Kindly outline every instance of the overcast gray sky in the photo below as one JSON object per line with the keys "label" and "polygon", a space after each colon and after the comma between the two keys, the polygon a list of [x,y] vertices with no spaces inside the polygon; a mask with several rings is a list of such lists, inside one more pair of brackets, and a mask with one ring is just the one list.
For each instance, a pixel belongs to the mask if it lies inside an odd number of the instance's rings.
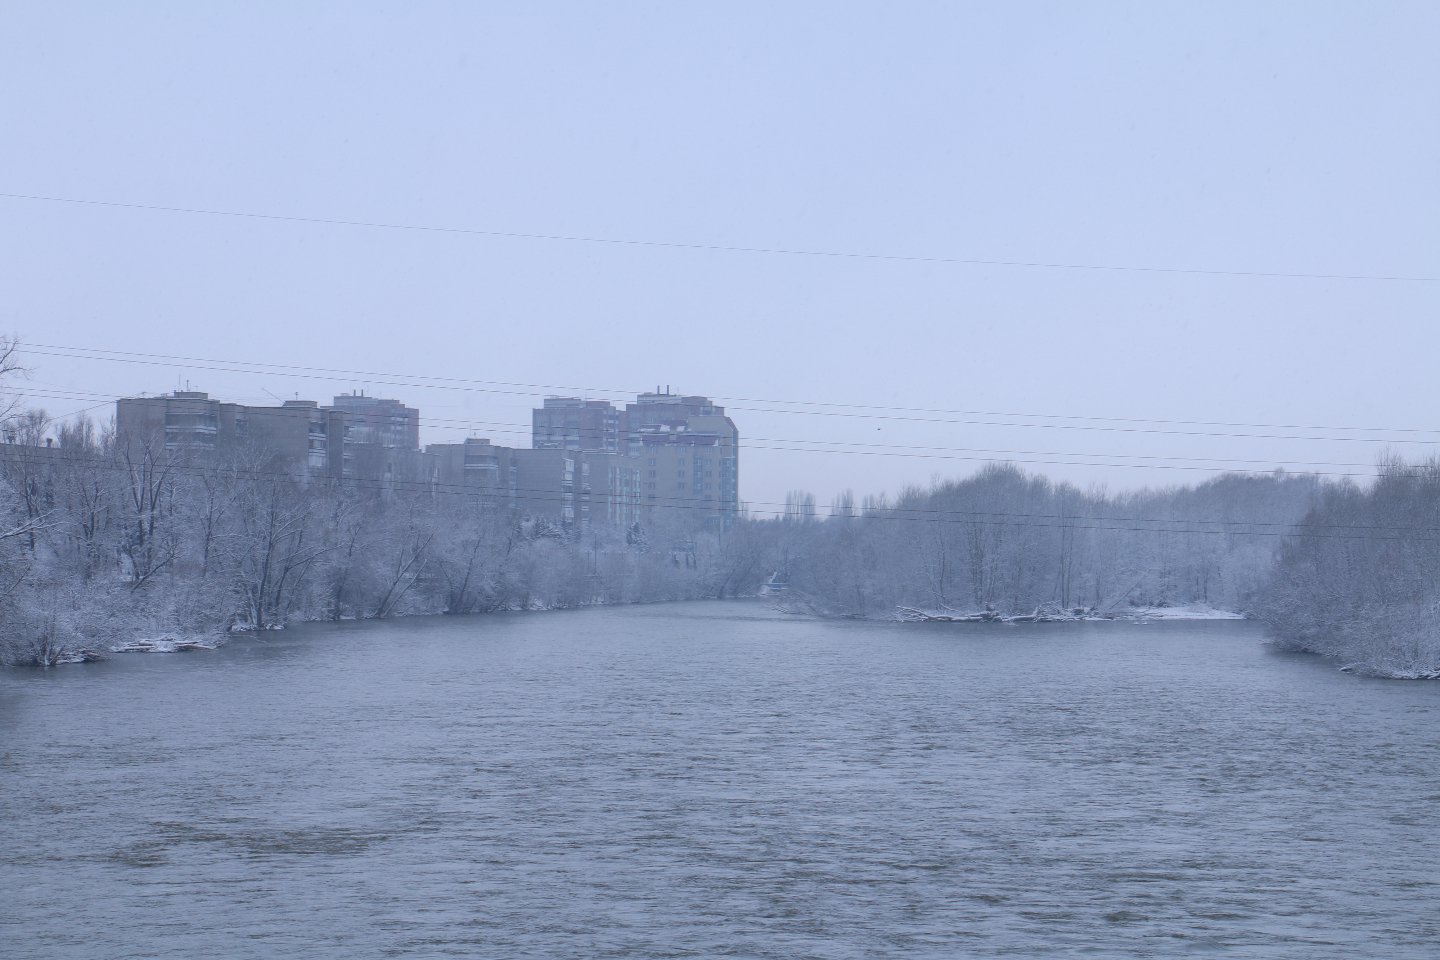
{"label": "overcast gray sky", "polygon": [[[1280,437],[1361,437],[1428,454],[1440,433],[1352,433],[1054,419],[1060,416],[1437,430],[1440,281],[1237,276],[1233,272],[1440,278],[1440,5],[1425,4],[234,4],[0,4],[0,194],[536,235],[938,259],[828,257],[330,225],[0,197],[0,324],[29,343],[225,360],[231,371],[29,354],[34,402],[57,414],[183,382],[232,399],[318,398],[358,386],[420,407],[427,443],[478,434],[525,446],[536,387],[458,390],[381,384],[424,376],[590,388],[594,397],[662,386],[724,398],[749,445],[742,462],[742,498],[766,504],[793,488],[871,493],[974,470],[983,458],[1016,459],[1057,476],[1119,488],[1201,480],[1207,471],[1152,468],[1326,464],[1325,471],[1364,473],[1384,443]],[[893,412],[890,419],[790,413],[774,400],[1007,413],[1007,417]],[[334,381],[237,370],[231,361],[375,372]],[[949,259],[1215,271],[1180,273],[966,264]]]}

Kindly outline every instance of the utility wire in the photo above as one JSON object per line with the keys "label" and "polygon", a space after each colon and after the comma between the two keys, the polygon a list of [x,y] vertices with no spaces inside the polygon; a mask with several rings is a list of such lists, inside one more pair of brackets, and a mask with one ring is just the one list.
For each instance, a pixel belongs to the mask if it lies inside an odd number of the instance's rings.
{"label": "utility wire", "polygon": [[[807,410],[787,410],[751,407],[731,407],[727,409],[786,414],[797,414],[953,425],[1014,427],[1077,430],[1148,435],[1166,435],[1248,439],[1273,439],[1305,441],[1428,444],[1440,444],[1440,438],[1433,440],[1402,438],[1305,436],[1180,430],[1075,424],[1059,424],[947,419]],[[244,368],[270,365],[243,363],[242,368],[214,365],[234,362],[193,358],[173,358],[162,360],[148,360],[133,356],[99,356],[26,348],[32,353],[39,355],[169,367],[179,366],[210,371],[350,382],[354,376],[387,376],[382,374],[353,371],[333,371],[350,375],[339,376],[292,372],[297,369],[325,369],[284,367],[277,370]],[[426,389],[444,389],[480,393],[537,396],[533,393],[439,383],[404,382],[397,380],[371,381],[381,386]],[[1379,431],[1387,428],[1362,428]]]}
{"label": "utility wire", "polygon": [[[872,452],[897,451],[928,451],[970,453],[988,453],[1033,456],[1106,457],[1121,459],[1157,460],[1218,464],[1266,464],[1270,468],[1260,472],[1268,472],[1276,466],[1291,467],[1336,466],[1370,468],[1375,464],[1363,462],[1255,460],[1236,458],[1168,456],[1113,453],[1096,453],[970,448],[825,440],[808,440],[801,438],[770,438],[746,436],[742,438],[746,445],[759,442],[782,444],[821,444],[849,448],[872,448]],[[416,424],[434,429],[472,431],[478,426],[487,428],[486,433],[532,436],[532,425],[507,421],[486,421],[467,418],[447,418],[422,416],[416,418]],[[113,402],[122,399],[145,399],[75,390],[62,393],[26,393],[25,397],[68,400],[107,397]],[[797,452],[850,453],[857,451],[846,449],[824,449],[809,447],[760,447]],[[279,408],[247,405],[247,416],[282,415]],[[85,409],[96,409],[107,404],[102,403]],[[589,450],[590,453],[608,453],[603,450]],[[1205,469],[1229,470],[1228,466]]]}
{"label": "utility wire", "polygon": [[[1119,454],[1097,454],[911,446],[822,441],[758,438],[744,438],[744,449],[861,456],[884,456],[986,463],[1022,463],[1028,465],[1058,465],[1115,468],[1159,469],[1254,475],[1269,475],[1279,466],[1303,467],[1302,473],[1315,476],[1365,478],[1374,476],[1371,464],[1352,462],[1295,461],[1254,461],[1235,458],[1204,458]],[[436,429],[471,431],[477,423],[492,427],[487,433],[529,436],[523,425],[469,420],[441,421],[434,418],[418,418],[418,422]],[[1062,457],[1108,457],[1120,459],[1183,460],[1191,463],[1131,463],[1088,460],[1016,459],[1023,456]],[[280,416],[279,408],[247,407],[247,416]],[[1367,472],[1314,470],[1319,466],[1347,466],[1370,468]],[[1196,464],[1265,463],[1265,468],[1234,466],[1205,466]],[[814,446],[790,446],[791,443],[838,444],[848,449]],[[966,452],[1007,454],[995,457],[952,455]],[[35,393],[28,396],[58,399],[73,399],[65,396]],[[894,449],[852,449],[848,448],[877,446]],[[600,455],[608,451],[593,450],[581,451]],[[900,452],[905,450],[942,451],[949,452]]]}
{"label": "utility wire", "polygon": [[[40,343],[20,346],[110,355],[258,368],[252,371],[221,371],[263,373],[269,369],[341,374],[351,377],[383,377],[400,382],[391,385],[437,388],[441,384],[528,388],[521,396],[541,396],[528,390],[562,391],[620,398],[641,393],[635,390],[567,385],[551,385],[372,371],[364,371],[208,358],[200,358]],[[784,404],[841,408],[851,410],[877,410],[889,413],[933,413],[957,416],[990,416],[1038,419],[1077,420],[1097,422],[1197,426],[1221,426],[1264,429],[1297,429],[1351,432],[1391,432],[1440,434],[1438,429],[1386,427],[1365,427],[1151,419],[944,409],[826,402],[822,401],[727,397],[717,396],[713,399],[741,403]],[[110,359],[104,356],[87,357],[82,353],[53,355],[92,359]],[[809,413],[814,411],[766,411],[766,412]],[[497,390],[484,392],[511,393]]]}
{"label": "utility wire", "polygon": [[1400,282],[1440,282],[1440,278],[1423,276],[1309,273],[1094,264],[885,254],[675,242],[492,230],[283,215],[11,193],[0,193],[0,197],[33,201],[182,214],[391,230],[419,231],[428,233],[597,244],[627,247],[792,256],[839,259],[982,266],[990,266],[1181,275]]}

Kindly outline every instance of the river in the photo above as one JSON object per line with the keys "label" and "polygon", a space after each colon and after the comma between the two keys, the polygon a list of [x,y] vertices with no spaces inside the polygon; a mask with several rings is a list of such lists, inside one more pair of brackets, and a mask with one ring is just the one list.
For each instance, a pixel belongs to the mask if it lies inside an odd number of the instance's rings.
{"label": "river", "polygon": [[745,957],[1233,956],[1434,958],[1440,948],[1440,684],[1348,676],[1321,659],[1268,649],[1251,622],[896,625],[789,617],[750,600],[313,625],[192,653],[121,655],[109,662],[0,673],[1,956],[6,958]]}

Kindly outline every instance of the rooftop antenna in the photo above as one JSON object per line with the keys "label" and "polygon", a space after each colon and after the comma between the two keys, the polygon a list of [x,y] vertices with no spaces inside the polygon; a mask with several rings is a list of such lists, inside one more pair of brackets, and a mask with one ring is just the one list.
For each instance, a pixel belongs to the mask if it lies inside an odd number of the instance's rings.
{"label": "rooftop antenna", "polygon": [[279,400],[283,402],[282,398],[279,397],[267,389],[262,387],[262,391],[268,395],[275,400]]}

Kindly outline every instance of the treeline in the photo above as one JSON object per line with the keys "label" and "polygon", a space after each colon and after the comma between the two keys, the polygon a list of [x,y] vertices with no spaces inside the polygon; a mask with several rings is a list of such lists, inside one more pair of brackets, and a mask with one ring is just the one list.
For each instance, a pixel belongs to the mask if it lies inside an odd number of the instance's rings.
{"label": "treeline", "polygon": [[855,616],[887,615],[902,606],[939,614],[991,611],[1002,614],[1083,610],[1104,613],[1128,608],[1197,605],[1232,611],[1247,611],[1257,600],[1284,534],[1304,517],[1324,486],[1311,475],[1223,475],[1199,485],[1117,494],[1054,482],[1007,465],[993,465],[968,478],[906,491],[892,501],[869,498],[857,509],[851,496],[839,498],[825,521],[811,520],[813,499],[800,492],[791,495],[787,522],[778,546],[777,564],[795,602],[820,614]]}
{"label": "treeline", "polygon": [[1290,648],[1335,657],[1350,669],[1381,676],[1409,678],[1440,678],[1440,460],[1413,464],[1396,459],[1382,464],[1377,481],[1368,490],[1351,483],[1329,485],[1294,536],[1287,538],[1255,610],[1277,641]]}
{"label": "treeline", "polygon": [[295,621],[566,607],[578,605],[728,596],[756,589],[765,576],[763,548],[747,526],[728,531],[694,529],[684,518],[653,528],[568,527],[548,518],[515,515],[477,492],[329,481],[288,475],[263,465],[167,457],[162,443],[120,443],[82,419],[45,436],[43,415],[33,412],[17,419],[0,453],[0,655],[8,662],[53,663],[134,638],[211,634],[232,629],[267,629]]}
{"label": "treeline", "polygon": [[1124,609],[1197,605],[1256,616],[1280,646],[1334,657],[1348,669],[1386,677],[1440,678],[1440,459],[1416,464],[1393,460],[1381,464],[1376,482],[1367,488],[1305,475],[1222,475],[1199,485],[1112,495],[1058,484],[1005,465],[989,467],[966,479],[905,492],[893,502],[870,499],[858,511],[851,496],[839,499],[824,522],[814,519],[813,496],[793,493],[777,558],[796,606],[826,615],[885,616],[902,606],[929,613],[1115,613]]}

